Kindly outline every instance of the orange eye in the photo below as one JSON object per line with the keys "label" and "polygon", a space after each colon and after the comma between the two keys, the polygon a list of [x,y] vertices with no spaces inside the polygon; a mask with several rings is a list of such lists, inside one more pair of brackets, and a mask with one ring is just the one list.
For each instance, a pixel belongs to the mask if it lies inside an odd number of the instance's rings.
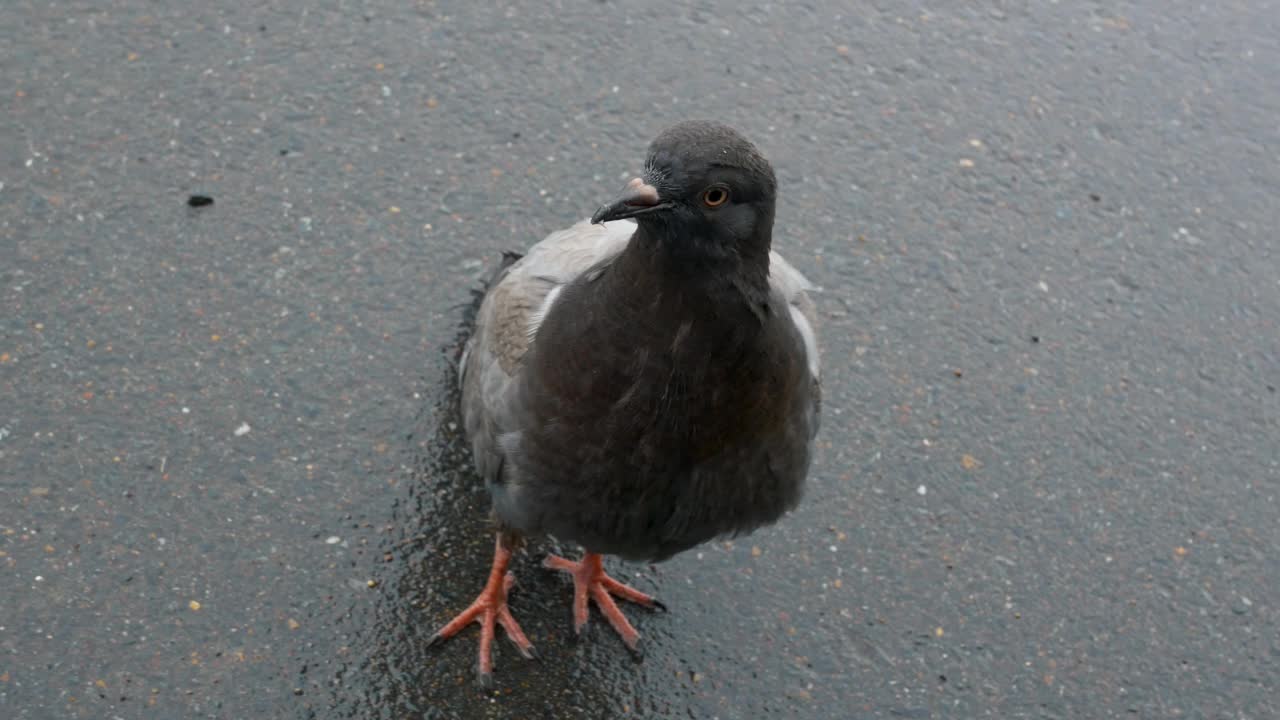
{"label": "orange eye", "polygon": [[729,193],[727,189],[717,186],[709,189],[704,192],[702,198],[703,203],[708,207],[713,208],[723,205],[729,199]]}

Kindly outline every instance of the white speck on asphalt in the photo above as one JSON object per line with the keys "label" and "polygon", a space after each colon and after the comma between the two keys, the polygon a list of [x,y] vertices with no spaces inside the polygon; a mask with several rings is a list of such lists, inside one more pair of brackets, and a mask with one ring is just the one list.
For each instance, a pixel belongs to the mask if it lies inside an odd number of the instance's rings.
{"label": "white speck on asphalt", "polygon": [[326,539],[326,543],[331,545],[339,543],[342,539],[338,536],[331,536]]}
{"label": "white speck on asphalt", "polygon": [[234,435],[238,437],[248,434],[251,430],[250,425],[246,422],[242,422],[234,431]]}
{"label": "white speck on asphalt", "polygon": [[928,490],[926,486],[922,484],[918,486],[916,490],[917,494],[923,496],[927,495]]}

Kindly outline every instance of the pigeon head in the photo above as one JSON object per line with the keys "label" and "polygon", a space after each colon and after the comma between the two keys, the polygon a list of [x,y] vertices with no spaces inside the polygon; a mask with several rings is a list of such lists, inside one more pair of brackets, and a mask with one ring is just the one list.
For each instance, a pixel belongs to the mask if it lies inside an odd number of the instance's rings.
{"label": "pigeon head", "polygon": [[776,181],[772,167],[752,143],[730,127],[715,122],[693,121],[680,123],[662,132],[651,144],[642,176],[632,179],[615,202],[601,207],[592,218],[593,224],[633,217],[648,235],[668,240],[678,250],[742,253],[747,250],[769,250],[774,213]]}

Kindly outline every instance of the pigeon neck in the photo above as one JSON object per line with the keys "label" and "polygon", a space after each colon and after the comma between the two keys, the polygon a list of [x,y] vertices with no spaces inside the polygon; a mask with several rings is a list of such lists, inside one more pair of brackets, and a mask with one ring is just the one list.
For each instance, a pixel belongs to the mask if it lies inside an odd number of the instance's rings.
{"label": "pigeon neck", "polygon": [[767,311],[770,237],[767,230],[752,242],[727,247],[714,241],[672,236],[662,230],[640,225],[620,260],[626,270],[657,285],[680,290],[682,296],[691,294],[713,304],[745,304],[757,316]]}

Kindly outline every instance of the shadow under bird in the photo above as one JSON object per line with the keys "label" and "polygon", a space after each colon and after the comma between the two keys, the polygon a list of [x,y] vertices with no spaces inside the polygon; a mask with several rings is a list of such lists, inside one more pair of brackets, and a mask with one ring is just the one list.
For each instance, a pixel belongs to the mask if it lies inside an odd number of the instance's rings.
{"label": "shadow under bird", "polygon": [[812,441],[819,424],[819,367],[815,314],[805,278],[771,249],[776,195],[775,172],[753,144],[727,125],[693,120],[663,131],[650,146],[643,174],[629,182],[620,197],[589,219],[545,238],[490,283],[461,362],[462,416],[477,468],[489,488],[498,529],[492,570],[476,601],[432,637],[432,644],[453,636],[472,621],[481,624],[478,670],[483,685],[492,683],[492,641],[498,624],[526,658],[534,649],[508,608],[511,554],[524,535],[547,534],[585,548],[581,561],[550,555],[543,564],[572,576],[574,631],[583,632],[592,600],[629,648],[636,651],[641,637],[615,604],[615,597],[653,608],[662,604],[604,573],[602,554],[656,562],[717,537],[744,533],[773,522],[798,503],[810,463]]}

